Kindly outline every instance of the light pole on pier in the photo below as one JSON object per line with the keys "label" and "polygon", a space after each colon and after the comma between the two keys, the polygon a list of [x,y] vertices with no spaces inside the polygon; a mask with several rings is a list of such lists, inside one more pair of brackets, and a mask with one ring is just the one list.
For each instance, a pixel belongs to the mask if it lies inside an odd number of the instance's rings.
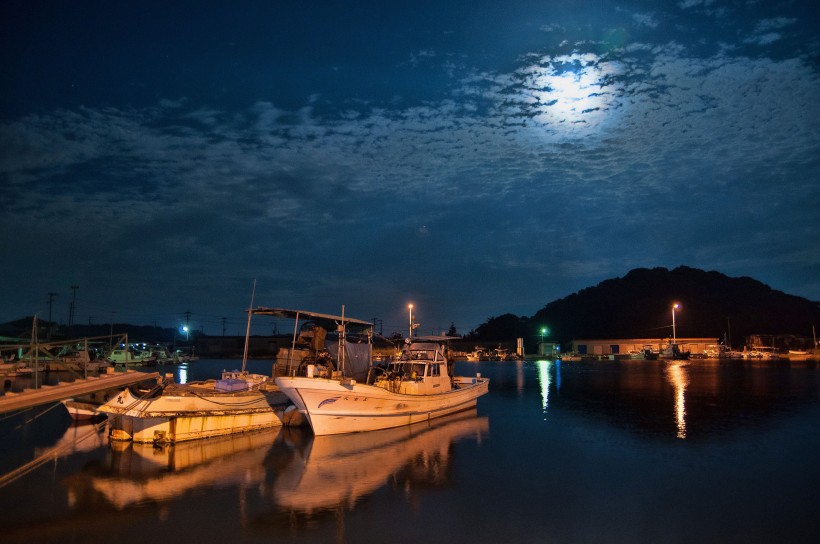
{"label": "light pole on pier", "polygon": [[412,304],[408,304],[409,316],[409,334],[408,338],[412,338],[413,332],[413,315],[412,317],[413,304],[411,303]]}
{"label": "light pole on pier", "polygon": [[675,314],[675,310],[679,308],[681,306],[677,303],[675,303],[672,307],[672,315],[673,343],[676,343],[676,331]]}

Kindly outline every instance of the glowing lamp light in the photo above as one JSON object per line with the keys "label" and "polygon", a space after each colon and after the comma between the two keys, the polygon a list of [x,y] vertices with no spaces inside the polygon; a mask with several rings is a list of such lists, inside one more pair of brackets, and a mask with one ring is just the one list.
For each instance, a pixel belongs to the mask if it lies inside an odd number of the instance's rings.
{"label": "glowing lamp light", "polygon": [[678,303],[674,303],[672,307],[672,319],[673,339],[673,343],[676,343],[676,331],[675,314],[675,310],[680,308],[680,304]]}

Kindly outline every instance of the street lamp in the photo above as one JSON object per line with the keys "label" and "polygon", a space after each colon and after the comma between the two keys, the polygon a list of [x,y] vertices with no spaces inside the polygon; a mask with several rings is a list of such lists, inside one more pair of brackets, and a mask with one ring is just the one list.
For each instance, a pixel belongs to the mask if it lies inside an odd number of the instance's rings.
{"label": "street lamp", "polygon": [[409,316],[409,338],[412,338],[413,330],[413,318],[412,316],[413,304],[408,304]]}
{"label": "street lamp", "polygon": [[673,343],[676,343],[676,335],[675,316],[675,310],[681,307],[678,303],[675,303],[672,307],[672,319],[673,339]]}

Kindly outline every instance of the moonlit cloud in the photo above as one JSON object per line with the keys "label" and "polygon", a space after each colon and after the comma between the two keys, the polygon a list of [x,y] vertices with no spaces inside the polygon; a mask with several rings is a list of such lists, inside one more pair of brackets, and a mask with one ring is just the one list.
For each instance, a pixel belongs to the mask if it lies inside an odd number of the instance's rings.
{"label": "moonlit cloud", "polygon": [[[571,20],[540,21],[516,48],[500,38],[490,47],[465,48],[465,29],[406,44],[394,39],[395,55],[370,70],[375,81],[390,69],[396,88],[408,77],[408,87],[379,94],[368,80],[357,80],[356,57],[328,58],[328,66],[343,66],[344,76],[324,87],[308,70],[304,93],[275,95],[276,85],[298,85],[299,75],[262,84],[251,99],[231,101],[192,99],[190,91],[155,97],[145,103],[105,102],[38,108],[0,117],[0,176],[11,197],[0,204],[6,224],[27,226],[0,234],[3,244],[39,270],[33,275],[5,274],[22,291],[34,284],[16,314],[50,290],[55,262],[71,263],[71,281],[100,286],[95,302],[102,309],[134,284],[181,310],[206,291],[217,308],[242,307],[247,278],[258,277],[271,305],[301,305],[332,312],[341,298],[359,303],[364,314],[380,315],[412,294],[420,301],[432,283],[443,286],[427,299],[430,325],[473,327],[492,314],[533,312],[550,300],[635,267],[690,265],[774,281],[771,262],[790,272],[789,281],[820,263],[818,252],[808,248],[818,221],[805,203],[817,200],[820,141],[817,71],[804,56],[750,54],[759,47],[787,45],[800,30],[798,18],[773,14],[758,17],[730,44],[726,34],[687,36],[696,27],[680,17],[715,4],[694,0],[667,9],[618,10],[628,31],[617,44],[609,39],[614,23],[594,30]],[[801,282],[802,294],[819,297],[817,280]],[[147,314],[152,304],[131,294],[132,305]],[[765,262],[754,258],[763,247]]]}

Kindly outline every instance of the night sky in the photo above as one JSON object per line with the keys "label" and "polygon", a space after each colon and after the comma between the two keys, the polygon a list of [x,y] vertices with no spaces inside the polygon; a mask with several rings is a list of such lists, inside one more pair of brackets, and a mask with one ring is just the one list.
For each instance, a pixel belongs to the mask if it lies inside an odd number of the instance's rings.
{"label": "night sky", "polygon": [[[422,333],[440,332],[453,323],[461,334],[500,314],[532,315],[547,303],[636,268],[688,266],[754,278],[790,294],[820,301],[820,22],[814,2],[746,0],[562,1],[468,0],[388,2],[233,1],[114,2],[5,0],[0,5],[0,251],[0,323],[32,314],[48,319],[48,293],[54,291],[53,320],[67,323],[73,285],[77,285],[74,322],[179,325],[189,310],[191,327],[220,335],[225,316],[229,334],[243,333],[254,278],[257,282],[254,305],[294,308],[383,320],[384,334],[406,330],[410,302]],[[259,318],[256,331],[270,330],[271,318]]]}

